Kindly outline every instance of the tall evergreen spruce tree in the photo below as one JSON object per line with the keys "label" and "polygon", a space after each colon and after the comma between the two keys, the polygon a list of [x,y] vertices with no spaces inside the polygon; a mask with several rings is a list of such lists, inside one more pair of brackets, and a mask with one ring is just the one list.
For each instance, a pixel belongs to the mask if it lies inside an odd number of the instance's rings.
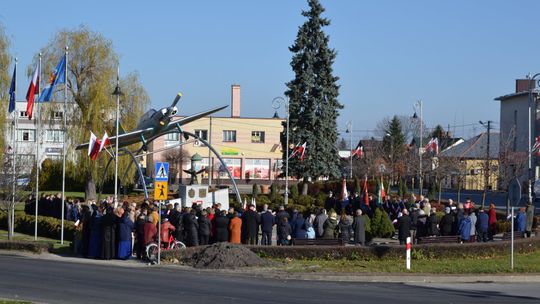
{"label": "tall evergreen spruce tree", "polygon": [[[329,20],[320,16],[325,10],[317,0],[308,0],[310,11],[302,11],[302,15],[308,19],[299,29],[295,43],[289,49],[293,53],[291,65],[296,77],[287,84],[288,89],[285,94],[289,97],[290,125],[290,142],[285,144],[285,136],[282,136],[282,146],[308,143],[303,161],[296,157],[289,160],[289,166],[290,174],[306,181],[311,178],[315,179],[322,176],[333,178],[340,176],[340,166],[337,148],[335,144],[337,140],[337,124],[338,110],[344,108],[337,100],[339,88],[337,82],[339,78],[334,76],[332,66],[337,52],[329,47],[329,38],[323,31],[323,27],[330,24]],[[307,191],[307,187],[304,187],[303,192]],[[286,156],[284,151],[283,156],[284,161]]]}

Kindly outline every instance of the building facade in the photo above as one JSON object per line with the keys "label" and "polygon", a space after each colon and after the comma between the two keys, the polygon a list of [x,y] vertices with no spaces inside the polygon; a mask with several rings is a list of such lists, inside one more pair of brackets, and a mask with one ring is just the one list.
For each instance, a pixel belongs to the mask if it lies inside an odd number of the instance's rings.
{"label": "building facade", "polygon": [[[280,136],[283,131],[282,121],[279,117],[269,118],[253,118],[240,116],[240,85],[231,85],[231,117],[221,117],[211,116],[202,118],[183,126],[182,130],[193,133],[209,142],[223,159],[235,179],[247,181],[265,180],[269,181],[280,178],[282,163],[282,151],[280,141]],[[191,165],[189,160],[193,155],[199,154],[202,158],[201,168],[208,168],[208,172],[203,173],[203,178],[210,178],[217,183],[222,179],[228,179],[227,173],[219,161],[202,142],[191,140],[183,145],[179,145],[187,140],[177,133],[171,133],[154,140],[149,146],[149,151],[160,151],[168,147],[175,147],[169,150],[155,153],[147,156],[147,168],[153,168],[155,162],[168,161],[175,177],[187,178],[189,176],[181,170],[189,170]],[[153,170],[147,170],[151,177]]]}

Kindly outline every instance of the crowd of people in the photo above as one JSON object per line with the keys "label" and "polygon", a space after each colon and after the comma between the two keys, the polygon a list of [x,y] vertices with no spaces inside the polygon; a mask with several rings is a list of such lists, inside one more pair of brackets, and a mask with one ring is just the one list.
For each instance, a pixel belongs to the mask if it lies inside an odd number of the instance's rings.
{"label": "crowd of people", "polygon": [[[196,204],[191,207],[182,207],[178,204],[169,203],[161,208],[163,214],[158,214],[159,206],[146,201],[140,205],[125,202],[122,206],[115,208],[111,197],[99,204],[93,203],[85,204],[75,200],[66,200],[65,211],[65,219],[74,221],[77,228],[74,244],[76,252],[85,257],[107,259],[117,258],[126,259],[134,255],[141,259],[145,258],[146,245],[156,241],[159,229],[164,248],[167,248],[170,236],[188,246],[205,245],[220,242],[255,245],[290,245],[301,239],[339,239],[343,244],[366,245],[366,222],[373,217],[378,207],[394,226],[398,240],[402,245],[409,236],[415,243],[420,237],[459,235],[461,242],[486,241],[492,240],[496,232],[497,219],[495,207],[492,203],[487,210],[476,208],[473,202],[468,198],[465,203],[455,203],[451,200],[441,206],[444,215],[438,216],[436,208],[431,206],[430,201],[422,196],[405,199],[394,197],[386,197],[380,202],[370,195],[367,200],[356,193],[348,196],[345,200],[336,198],[331,191],[322,207],[303,213],[295,209],[287,210],[281,205],[275,211],[265,204],[258,211],[255,205],[249,205],[236,211],[233,207],[223,211],[219,203],[205,209]],[[520,209],[516,217],[516,229],[525,235],[530,236],[534,214],[533,205]],[[43,196],[40,200],[39,211],[40,215],[60,217],[61,197],[57,196]],[[28,213],[35,212],[35,199],[29,197],[26,208]]]}

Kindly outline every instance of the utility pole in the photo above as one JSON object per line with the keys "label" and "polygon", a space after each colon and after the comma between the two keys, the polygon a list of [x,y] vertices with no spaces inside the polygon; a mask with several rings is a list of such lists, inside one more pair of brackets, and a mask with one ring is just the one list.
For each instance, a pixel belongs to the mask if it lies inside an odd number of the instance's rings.
{"label": "utility pole", "polygon": [[486,124],[485,122],[479,121],[487,130],[487,137],[486,152],[484,168],[484,190],[482,203],[482,207],[486,206],[485,205],[485,201],[487,190],[489,186],[490,163],[490,133],[491,125],[492,121],[488,120]]}
{"label": "utility pole", "polygon": [[[211,151],[209,147],[208,152],[208,163],[209,161],[208,174],[209,174],[208,181],[209,186],[213,185],[212,184],[213,167],[212,162]],[[209,116],[209,130],[208,141],[211,146],[212,143],[212,116]]]}

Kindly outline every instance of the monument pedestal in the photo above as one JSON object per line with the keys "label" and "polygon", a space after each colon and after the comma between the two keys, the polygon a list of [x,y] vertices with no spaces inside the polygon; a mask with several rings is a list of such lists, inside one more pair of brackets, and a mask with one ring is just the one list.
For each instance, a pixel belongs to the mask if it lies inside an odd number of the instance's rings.
{"label": "monument pedestal", "polygon": [[178,191],[180,201],[182,207],[192,207],[193,203],[199,205],[203,208],[211,207],[217,203],[221,203],[221,210],[228,210],[229,206],[229,189],[220,189],[209,191],[208,185],[193,185],[180,185]]}

